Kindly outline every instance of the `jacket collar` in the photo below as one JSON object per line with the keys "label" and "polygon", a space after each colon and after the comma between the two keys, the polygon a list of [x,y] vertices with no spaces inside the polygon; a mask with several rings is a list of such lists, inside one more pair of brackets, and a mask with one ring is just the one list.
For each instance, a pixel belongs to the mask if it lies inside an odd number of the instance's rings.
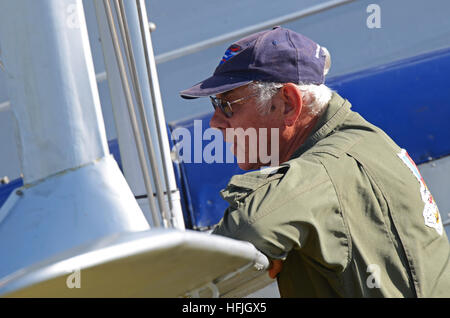
{"label": "jacket collar", "polygon": [[351,105],[349,101],[343,98],[335,92],[333,92],[329,103],[322,115],[321,115],[314,128],[306,140],[293,154],[290,159],[298,157],[306,151],[312,147],[320,140],[324,138],[334,131],[338,126],[342,124],[347,116],[351,111]]}

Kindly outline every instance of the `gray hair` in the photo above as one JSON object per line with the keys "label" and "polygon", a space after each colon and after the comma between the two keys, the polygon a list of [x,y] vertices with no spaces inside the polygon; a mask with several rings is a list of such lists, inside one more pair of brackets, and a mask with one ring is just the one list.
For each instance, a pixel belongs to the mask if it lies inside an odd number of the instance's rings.
{"label": "gray hair", "polygon": [[[297,86],[299,90],[303,93],[303,102],[311,114],[316,115],[321,114],[332,97],[332,90],[323,84],[318,85],[298,83]],[[267,82],[253,82],[249,84],[249,88],[257,95],[257,108],[260,113],[264,115],[269,113],[271,106],[271,100],[283,85],[283,83]],[[325,60],[324,76],[327,75],[331,65],[331,55],[325,47],[321,47],[326,57]]]}

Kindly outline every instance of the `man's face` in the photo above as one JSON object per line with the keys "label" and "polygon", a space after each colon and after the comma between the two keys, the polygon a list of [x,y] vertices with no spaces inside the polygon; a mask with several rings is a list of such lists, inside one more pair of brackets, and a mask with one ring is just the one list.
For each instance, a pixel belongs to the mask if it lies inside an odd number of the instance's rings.
{"label": "man's face", "polygon": [[[210,123],[211,128],[221,129],[225,142],[232,143],[231,150],[236,157],[240,168],[244,170],[250,170],[257,169],[263,166],[278,164],[273,162],[273,158],[278,158],[279,153],[279,140],[278,136],[283,125],[283,119],[280,113],[276,111],[269,111],[267,115],[262,115],[257,109],[257,96],[247,98],[241,102],[232,104],[233,115],[229,118],[217,107]],[[222,94],[218,94],[217,97],[225,101],[232,102],[241,98],[253,95],[254,93],[247,85]],[[272,100],[272,104],[276,104],[283,101],[275,96]],[[269,156],[272,162],[267,162]],[[276,130],[276,134],[273,136],[274,130]],[[279,106],[274,109],[280,109]]]}

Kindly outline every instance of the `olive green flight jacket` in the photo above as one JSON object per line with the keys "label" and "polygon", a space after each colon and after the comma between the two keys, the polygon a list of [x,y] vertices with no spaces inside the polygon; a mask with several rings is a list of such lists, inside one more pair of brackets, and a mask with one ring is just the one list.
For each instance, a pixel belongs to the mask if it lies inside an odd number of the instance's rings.
{"label": "olive green flight jacket", "polygon": [[334,92],[330,103],[306,141],[291,158],[272,173],[250,172],[232,177],[227,187],[220,194],[230,205],[213,233],[251,242],[258,249],[271,259],[283,259],[283,267],[278,276],[278,284],[281,297],[450,297],[450,245],[435,202],[416,167],[405,151],[395,144],[382,130],[363,119],[358,113],[351,111],[351,104]]}

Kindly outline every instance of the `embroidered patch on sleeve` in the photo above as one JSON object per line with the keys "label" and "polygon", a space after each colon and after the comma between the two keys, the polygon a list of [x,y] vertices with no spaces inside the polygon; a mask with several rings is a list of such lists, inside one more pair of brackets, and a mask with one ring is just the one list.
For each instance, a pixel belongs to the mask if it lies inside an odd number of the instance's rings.
{"label": "embroidered patch on sleeve", "polygon": [[423,214],[425,225],[435,229],[440,236],[443,232],[443,226],[437,205],[417,167],[414,162],[410,157],[405,149],[402,149],[400,153],[397,154],[400,158],[412,172],[418,181],[420,185],[420,191],[421,197],[425,205],[424,207]]}

